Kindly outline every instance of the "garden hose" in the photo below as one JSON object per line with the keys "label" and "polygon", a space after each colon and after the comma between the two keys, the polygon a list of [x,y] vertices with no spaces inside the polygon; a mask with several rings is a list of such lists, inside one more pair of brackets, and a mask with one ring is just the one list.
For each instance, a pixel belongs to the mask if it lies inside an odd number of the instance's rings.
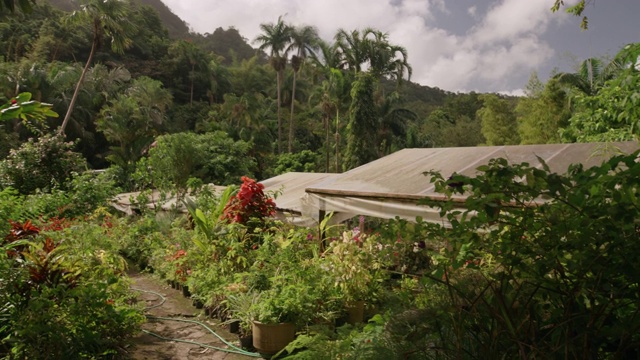
{"label": "garden hose", "polygon": [[[203,323],[195,320],[161,317],[145,314],[147,319],[184,322],[187,323],[191,323],[199,325],[207,330],[230,348],[226,349],[217,347],[203,343],[187,340],[164,337],[158,334],[143,329],[142,332],[166,341],[173,341],[191,344],[206,348],[214,349],[215,350],[244,355],[252,357],[263,357],[258,353],[250,352],[242,349],[230,343],[211,329],[210,327]],[[166,302],[166,298],[162,295],[156,292],[137,288],[130,288],[133,290],[141,292],[150,293],[159,297],[162,301],[158,304],[144,308],[144,312],[161,306]]]}
{"label": "garden hose", "polygon": [[161,294],[153,291],[136,288],[131,287],[130,289],[136,291],[148,293],[150,293],[157,296],[161,299],[161,303],[151,306],[143,308],[145,312],[152,309],[162,306],[166,301],[166,298]]}

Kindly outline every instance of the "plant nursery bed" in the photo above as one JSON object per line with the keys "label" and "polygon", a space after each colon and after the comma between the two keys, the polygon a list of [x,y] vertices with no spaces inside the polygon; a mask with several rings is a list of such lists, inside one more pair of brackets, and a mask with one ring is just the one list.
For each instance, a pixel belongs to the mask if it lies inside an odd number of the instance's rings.
{"label": "plant nursery bed", "polygon": [[[183,297],[182,292],[174,289],[149,275],[137,273],[129,273],[132,280],[132,288],[151,292],[139,291],[138,299],[150,309],[145,313],[151,316],[161,318],[169,318],[200,321],[204,323],[219,335],[229,342],[238,344],[237,337],[205,317],[202,310],[198,310],[193,306],[190,299]],[[207,348],[196,345],[178,341],[168,341],[142,331],[138,336],[133,339],[133,346],[128,350],[132,359],[139,360],[200,359],[227,360],[256,359],[253,357]],[[156,334],[165,338],[186,340],[224,349],[229,347],[204,328],[196,324],[177,321],[150,319],[142,326],[143,330]],[[162,298],[154,293],[164,296],[166,300],[162,304]],[[161,303],[161,307],[152,307]]]}

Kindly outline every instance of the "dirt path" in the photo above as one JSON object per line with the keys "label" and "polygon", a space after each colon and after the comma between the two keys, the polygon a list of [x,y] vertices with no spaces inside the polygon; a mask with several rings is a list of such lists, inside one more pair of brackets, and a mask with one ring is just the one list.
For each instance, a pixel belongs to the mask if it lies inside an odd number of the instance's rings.
{"label": "dirt path", "polygon": [[[244,360],[257,358],[201,347],[196,345],[173,341],[166,341],[142,332],[133,339],[135,345],[130,351],[131,360],[171,360],[175,359],[186,360],[212,359],[217,360]],[[158,317],[176,318],[201,321],[226,340],[238,346],[237,337],[204,316],[203,310],[198,310],[191,305],[191,300],[183,297],[180,291],[174,289],[156,279],[149,276],[137,273],[130,273],[133,288],[156,292],[164,296],[167,300],[163,305],[149,310],[147,314]],[[220,348],[229,348],[227,345],[199,325],[181,322],[150,319],[143,325],[143,329],[160,335],[164,337],[198,342]],[[158,304],[162,301],[158,296],[151,293],[140,292],[139,299],[145,302],[148,308]]]}

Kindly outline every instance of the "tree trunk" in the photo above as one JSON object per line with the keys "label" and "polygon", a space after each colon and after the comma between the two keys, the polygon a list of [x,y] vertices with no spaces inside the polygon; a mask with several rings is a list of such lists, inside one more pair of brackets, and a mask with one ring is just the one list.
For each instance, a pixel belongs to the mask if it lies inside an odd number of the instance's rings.
{"label": "tree trunk", "polygon": [[278,69],[277,72],[277,108],[278,130],[278,154],[282,154],[282,130],[281,107],[281,78],[282,70]]}
{"label": "tree trunk", "polygon": [[294,134],[294,112],[295,100],[296,82],[296,78],[297,72],[294,68],[293,75],[293,81],[291,101],[291,110],[289,124],[288,150],[289,153],[292,153],[292,146]]}
{"label": "tree trunk", "polygon": [[71,114],[73,110],[82,84],[85,76],[89,68],[95,53],[96,48],[98,43],[97,39],[94,35],[94,40],[92,46],[89,56],[76,86],[63,122],[59,130],[59,134],[64,135],[66,127],[70,119]]}
{"label": "tree trunk", "polygon": [[325,138],[325,151],[326,159],[325,170],[328,174],[330,171],[330,137],[329,124],[330,118],[326,115],[324,115]]}
{"label": "tree trunk", "polygon": [[194,85],[195,71],[195,64],[192,64],[192,70],[190,76],[191,80],[190,93],[190,106],[194,105],[193,104]]}
{"label": "tree trunk", "polygon": [[339,159],[340,155],[339,150],[339,145],[340,141],[339,136],[339,110],[336,110],[336,130],[335,134],[336,148],[336,157],[335,161],[336,169],[336,173],[341,173],[340,169],[339,164],[340,166]]}

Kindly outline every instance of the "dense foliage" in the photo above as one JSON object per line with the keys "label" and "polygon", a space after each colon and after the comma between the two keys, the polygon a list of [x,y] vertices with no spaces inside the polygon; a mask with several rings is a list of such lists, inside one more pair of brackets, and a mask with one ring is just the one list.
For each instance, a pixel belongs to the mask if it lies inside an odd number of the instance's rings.
{"label": "dense foliage", "polygon": [[16,150],[12,150],[8,157],[0,162],[0,187],[12,187],[24,194],[32,193],[37,190],[48,191],[54,188],[66,189],[68,182],[75,172],[80,172],[86,169],[86,163],[80,154],[73,152],[74,143],[66,142],[60,135],[44,135],[36,140],[32,138]]}
{"label": "dense foliage", "polygon": [[[0,354],[3,358],[37,358],[48,359],[71,358],[106,358],[121,357],[122,348],[138,330],[144,318],[138,308],[132,305],[133,300],[127,280],[123,276],[126,269],[126,263],[109,237],[113,230],[112,217],[102,209],[80,222],[64,216],[92,214],[92,209],[86,206],[105,204],[106,197],[97,195],[99,191],[108,191],[106,183],[94,184],[99,190],[91,191],[92,181],[85,177],[74,189],[65,194],[58,192],[45,197],[41,195],[22,197],[6,188],[0,195],[0,222],[3,236],[0,242]],[[59,209],[51,209],[50,205],[60,205]],[[72,204],[79,206],[74,213]]]}
{"label": "dense foliage", "polygon": [[166,190],[171,190],[175,189],[182,194],[186,192],[191,178],[196,178],[205,183],[213,183],[217,185],[230,185],[238,182],[241,177],[245,175],[252,176],[256,164],[247,158],[251,145],[241,140],[235,141],[222,131],[217,131],[204,134],[186,133],[188,132],[159,136],[149,151],[149,157],[139,161],[137,165],[136,182],[146,188],[156,188]]}
{"label": "dense foliage", "polygon": [[[505,159],[497,159],[478,169],[482,172],[475,178],[459,176],[447,181],[437,174],[432,178],[438,189],[450,195],[461,193],[469,194],[464,211],[456,210],[452,202],[430,203],[441,208],[452,225],[451,229],[432,228],[428,235],[435,240],[447,241],[448,246],[434,258],[437,265],[429,280],[434,287],[450,294],[430,307],[438,315],[424,326],[432,326],[446,335],[436,340],[444,353],[457,357],[461,355],[519,358],[543,357],[548,358],[624,358],[636,356],[640,346],[638,314],[638,276],[640,270],[632,259],[638,252],[638,205],[637,201],[639,165],[636,154],[614,157],[601,166],[585,169],[579,165],[572,166],[566,176],[553,175],[543,163],[541,169],[528,164],[508,165]],[[464,185],[460,187],[448,186],[453,182]]]}
{"label": "dense foliage", "polygon": [[[339,171],[351,169],[403,147],[500,145],[635,139],[639,129],[639,44],[629,44],[609,62],[587,58],[576,73],[560,73],[544,84],[533,75],[524,98],[491,94],[455,94],[410,83],[411,70],[406,49],[389,42],[387,35],[375,29],[338,30],[332,43],[321,41],[312,26],[293,27],[282,19],[261,25],[257,52],[232,28],[203,35],[188,33],[186,25],[153,0],[163,13],[124,1],[85,0],[76,16],[80,22],[58,21],[71,16],[44,3],[3,0],[0,9],[20,6],[25,12],[0,15],[0,155],[0,358],[115,358],[144,320],[128,285],[125,259],[191,292],[214,316],[240,321],[243,335],[250,335],[252,322],[294,322],[300,334],[284,351],[290,358],[309,359],[361,358],[410,359],[560,358],[613,359],[637,358],[640,346],[638,241],[638,154],[617,156],[597,168],[571,167],[566,175],[552,174],[545,164],[510,164],[495,158],[474,177],[427,173],[444,196],[467,195],[462,211],[455,202],[431,201],[424,204],[439,208],[451,226],[399,220],[383,222],[360,218],[357,226],[331,225],[330,215],[316,228],[293,227],[274,220],[275,201],[253,177],[263,178],[289,171]],[[144,209],[139,217],[121,220],[102,207],[121,189],[159,189],[185,199],[190,217]],[[242,185],[219,194],[203,183],[236,184],[240,178]],[[100,174],[83,172],[87,167],[110,167]],[[77,5],[62,0],[53,2],[67,11]],[[580,15],[584,0],[571,10]],[[198,200],[186,200],[189,190]]]}
{"label": "dense foliage", "polygon": [[[426,173],[445,196],[468,195],[462,209],[459,202],[429,201],[427,205],[438,207],[450,226],[418,220],[414,223],[403,220],[370,223],[363,216],[352,230],[322,222],[320,230],[292,227],[268,220],[270,200],[250,178],[236,196],[229,191],[220,198],[203,195],[191,212],[195,222],[195,231],[187,231],[176,225],[166,229],[140,224],[123,246],[145,250],[137,252],[157,274],[185,286],[217,316],[240,320],[244,335],[251,333],[251,321],[273,322],[290,321],[298,325],[299,337],[284,350],[292,358],[308,359],[357,358],[400,358],[419,359],[540,358],[633,358],[640,347],[638,313],[637,231],[638,227],[637,178],[640,168],[636,154],[613,157],[602,165],[588,169],[574,164],[566,175],[552,174],[545,164],[508,164],[505,159],[495,159],[479,169],[476,177],[458,176],[446,179],[434,172]],[[351,307],[364,300],[366,325],[351,320]],[[319,234],[327,235],[327,242],[320,241]],[[210,266],[210,259],[215,259],[217,266]],[[254,220],[245,221],[243,213]]]}
{"label": "dense foliage", "polygon": [[[134,181],[137,163],[158,136],[178,132],[225,132],[235,141],[244,140],[248,146],[243,167],[253,176],[264,179],[288,168],[309,171],[343,171],[405,147],[476,146],[482,144],[528,144],[567,141],[621,140],[634,138],[637,131],[637,57],[639,49],[636,43],[626,47],[610,61],[586,59],[578,72],[557,74],[547,83],[529,83],[526,97],[516,98],[493,94],[455,94],[403,81],[409,79],[412,71],[405,48],[389,42],[387,35],[375,29],[336,30],[335,42],[323,42],[311,26],[293,27],[281,18],[275,23],[264,23],[255,44],[268,53],[253,49],[235,28],[221,29],[202,35],[188,32],[162,5],[150,0],[141,5],[125,1],[116,7],[90,0],[76,16],[80,22],[58,21],[70,15],[45,3],[35,5],[32,12],[3,15],[0,42],[3,56],[0,68],[3,109],[29,92],[36,101],[28,106],[51,103],[36,118],[20,119],[19,109],[3,112],[1,155],[36,135],[64,123],[63,130],[68,139],[78,140],[75,147],[93,168],[117,167],[119,184],[128,190],[148,185]],[[77,6],[60,0],[51,4],[67,11]],[[98,29],[86,26],[85,19],[100,19]],[[298,153],[304,164],[277,164],[295,159]],[[316,161],[308,161],[308,151],[318,155]],[[65,115],[64,119],[51,118],[54,112]],[[199,177],[203,174],[196,169],[188,176]],[[172,40],[164,26],[171,27]],[[101,47],[107,42],[115,48]]]}

